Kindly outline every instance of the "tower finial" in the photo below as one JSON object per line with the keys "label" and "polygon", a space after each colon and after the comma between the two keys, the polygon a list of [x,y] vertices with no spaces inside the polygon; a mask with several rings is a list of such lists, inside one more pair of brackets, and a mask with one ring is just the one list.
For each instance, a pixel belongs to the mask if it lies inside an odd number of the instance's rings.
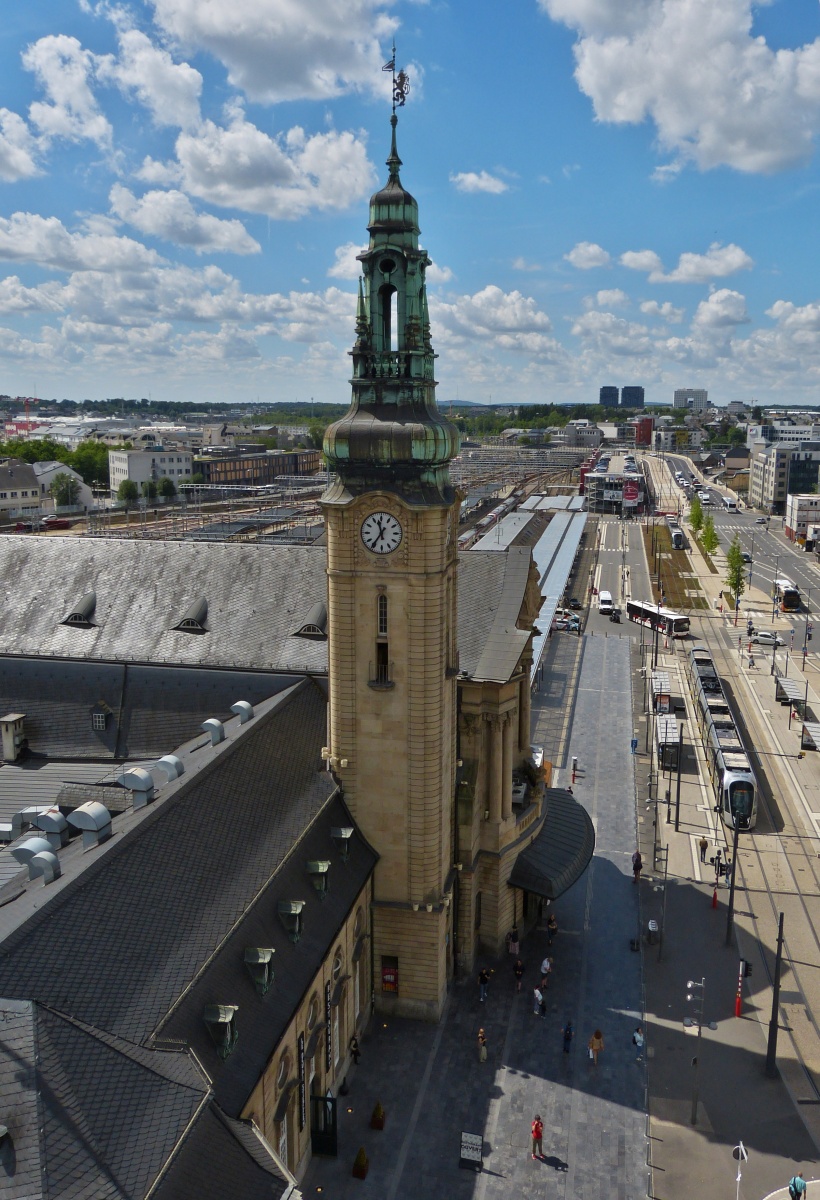
{"label": "tower finial", "polygon": [[410,82],[406,72],[402,69],[396,74],[396,47],[394,42],[392,46],[392,56],[390,61],[383,66],[383,71],[392,73],[392,112],[395,117],[396,108],[404,106],[410,89]]}

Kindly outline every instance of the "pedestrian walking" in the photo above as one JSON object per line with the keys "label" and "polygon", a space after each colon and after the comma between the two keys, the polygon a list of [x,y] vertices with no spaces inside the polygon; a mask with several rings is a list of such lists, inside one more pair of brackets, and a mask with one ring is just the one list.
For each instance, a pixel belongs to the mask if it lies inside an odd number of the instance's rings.
{"label": "pedestrian walking", "polygon": [[349,1047],[354,1064],[354,1065],[358,1065],[360,1056],[360,1049],[358,1039],[355,1033],[350,1037]]}
{"label": "pedestrian walking", "polygon": [[636,849],[632,857],[633,883],[638,884],[642,868],[642,858],[639,849]]}
{"label": "pedestrian walking", "polygon": [[487,998],[489,981],[490,981],[490,972],[484,967],[480,972],[478,978],[480,993],[480,1002],[484,1002]]}
{"label": "pedestrian walking", "polygon": [[522,980],[524,972],[524,965],[521,959],[517,958],[513,968],[514,975],[516,982],[516,992],[520,993],[522,989]]}
{"label": "pedestrian walking", "polygon": [[588,1051],[589,1057],[597,1068],[598,1062],[598,1055],[604,1048],[604,1041],[602,1033],[599,1029],[596,1029],[588,1042]]}
{"label": "pedestrian walking", "polygon": [[545,1016],[546,1007],[542,992],[538,986],[535,986],[533,990],[534,1015],[541,1017]]}
{"label": "pedestrian walking", "polygon": [[540,1114],[536,1114],[532,1122],[531,1128],[532,1136],[532,1160],[543,1157],[542,1141],[543,1135],[543,1123]]}
{"label": "pedestrian walking", "polygon": [[515,923],[508,936],[508,952],[517,958],[520,952],[519,933]]}
{"label": "pedestrian walking", "polygon": [[799,1172],[790,1179],[788,1186],[789,1195],[792,1200],[798,1200],[807,1193],[807,1185],[803,1176],[802,1172]]}
{"label": "pedestrian walking", "polygon": [[636,1061],[641,1061],[643,1056],[643,1048],[645,1039],[642,1026],[639,1024],[633,1033],[632,1038],[632,1042],[636,1049]]}
{"label": "pedestrian walking", "polygon": [[705,864],[706,861],[706,855],[709,843],[706,837],[702,836],[699,841],[700,855],[700,861]]}
{"label": "pedestrian walking", "polygon": [[638,744],[638,739],[636,734],[633,734],[630,745],[631,745],[631,752],[633,756],[636,755]]}
{"label": "pedestrian walking", "polygon": [[478,1058],[480,1062],[485,1062],[487,1059],[487,1051],[485,1030],[481,1027],[478,1032],[478,1036],[477,1040],[478,1044]]}
{"label": "pedestrian walking", "polygon": [[548,956],[542,961],[541,968],[541,981],[540,986],[543,992],[548,987],[550,974],[552,970],[552,959]]}
{"label": "pedestrian walking", "polygon": [[571,1045],[574,1035],[574,1030],[571,1020],[568,1020],[564,1026],[562,1031],[563,1043],[563,1052],[568,1055],[570,1053]]}
{"label": "pedestrian walking", "polygon": [[548,919],[547,926],[548,945],[551,947],[553,937],[557,935],[558,931],[558,924],[554,913],[551,913]]}

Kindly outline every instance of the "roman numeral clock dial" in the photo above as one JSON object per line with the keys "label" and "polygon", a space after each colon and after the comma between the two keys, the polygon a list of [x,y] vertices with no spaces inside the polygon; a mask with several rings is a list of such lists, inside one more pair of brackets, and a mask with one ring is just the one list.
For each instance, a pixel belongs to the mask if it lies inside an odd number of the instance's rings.
{"label": "roman numeral clock dial", "polygon": [[402,528],[400,523],[393,515],[383,512],[375,512],[366,517],[361,526],[361,534],[364,545],[374,553],[383,554],[388,554],[397,549],[402,539]]}

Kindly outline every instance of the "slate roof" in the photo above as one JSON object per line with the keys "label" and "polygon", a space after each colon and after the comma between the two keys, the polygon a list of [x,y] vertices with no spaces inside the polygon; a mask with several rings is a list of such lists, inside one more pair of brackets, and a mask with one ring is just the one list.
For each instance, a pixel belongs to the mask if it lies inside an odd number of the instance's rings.
{"label": "slate roof", "polygon": [[[333,779],[321,766],[318,753],[326,733],[326,701],[321,689],[304,681],[235,735],[235,743],[191,752],[214,759],[200,775],[185,776],[127,832],[84,859],[80,875],[61,879],[45,897],[38,891],[34,911],[0,944],[0,996],[40,1001],[135,1043],[149,1036],[266,885],[333,791]],[[23,900],[16,900],[2,911],[7,923]]]}
{"label": "slate roof", "polygon": [[[317,546],[146,541],[68,537],[52,538],[8,535],[0,539],[0,656],[39,656],[78,660],[219,667],[252,670],[326,674],[328,644],[291,636],[315,603],[326,599],[326,548]],[[508,555],[472,550],[459,555],[459,643],[462,667],[474,673],[504,592]],[[208,601],[208,634],[186,634],[173,629],[193,601],[204,594]],[[96,594],[95,625],[90,630],[60,624],[75,603],[93,589]],[[129,754],[143,754],[142,748],[131,748]]]}
{"label": "slate roof", "polygon": [[[475,679],[504,682],[512,675],[530,637],[530,630],[518,629],[517,625],[527,586],[531,557],[530,548],[512,547],[504,553],[487,556],[503,560],[502,586],[481,588],[476,586],[477,580],[460,581],[460,591],[477,611],[475,643],[479,655],[474,660],[460,648],[460,667]],[[472,555],[474,551],[467,551],[465,557]]]}
{"label": "slate roof", "polygon": [[556,788],[546,790],[544,801],[544,818],[541,828],[527,848],[518,855],[509,878],[509,886],[523,889],[548,899],[555,899],[568,890],[582,875],[592,858],[595,846],[594,826],[585,808],[565,789]]}
{"label": "slate roof", "polygon": [[153,1195],[158,1200],[276,1200],[285,1194],[289,1185],[248,1124],[229,1118],[213,1103],[205,1111],[185,1139],[179,1155],[174,1160]]}

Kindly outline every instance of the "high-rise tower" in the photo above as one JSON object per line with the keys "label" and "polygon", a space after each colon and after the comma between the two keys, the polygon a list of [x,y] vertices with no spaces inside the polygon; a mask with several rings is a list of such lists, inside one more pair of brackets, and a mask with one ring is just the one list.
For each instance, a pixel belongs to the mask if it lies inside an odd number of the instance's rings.
{"label": "high-rise tower", "polygon": [[348,413],[325,432],[324,450],[335,478],[322,498],[328,541],[328,603],[331,761],[359,827],[381,856],[376,871],[373,928],[376,999],[379,1007],[432,1019],[439,1017],[452,967],[451,898],[453,878],[452,838],[455,782],[457,642],[456,619],[458,497],[450,483],[448,463],[458,450],[458,432],[437,410],[425,277],[431,259],[419,245],[418,206],[400,181],[394,110],[388,181],[370,200],[368,249],[362,253],[353,361],[352,400]]}

